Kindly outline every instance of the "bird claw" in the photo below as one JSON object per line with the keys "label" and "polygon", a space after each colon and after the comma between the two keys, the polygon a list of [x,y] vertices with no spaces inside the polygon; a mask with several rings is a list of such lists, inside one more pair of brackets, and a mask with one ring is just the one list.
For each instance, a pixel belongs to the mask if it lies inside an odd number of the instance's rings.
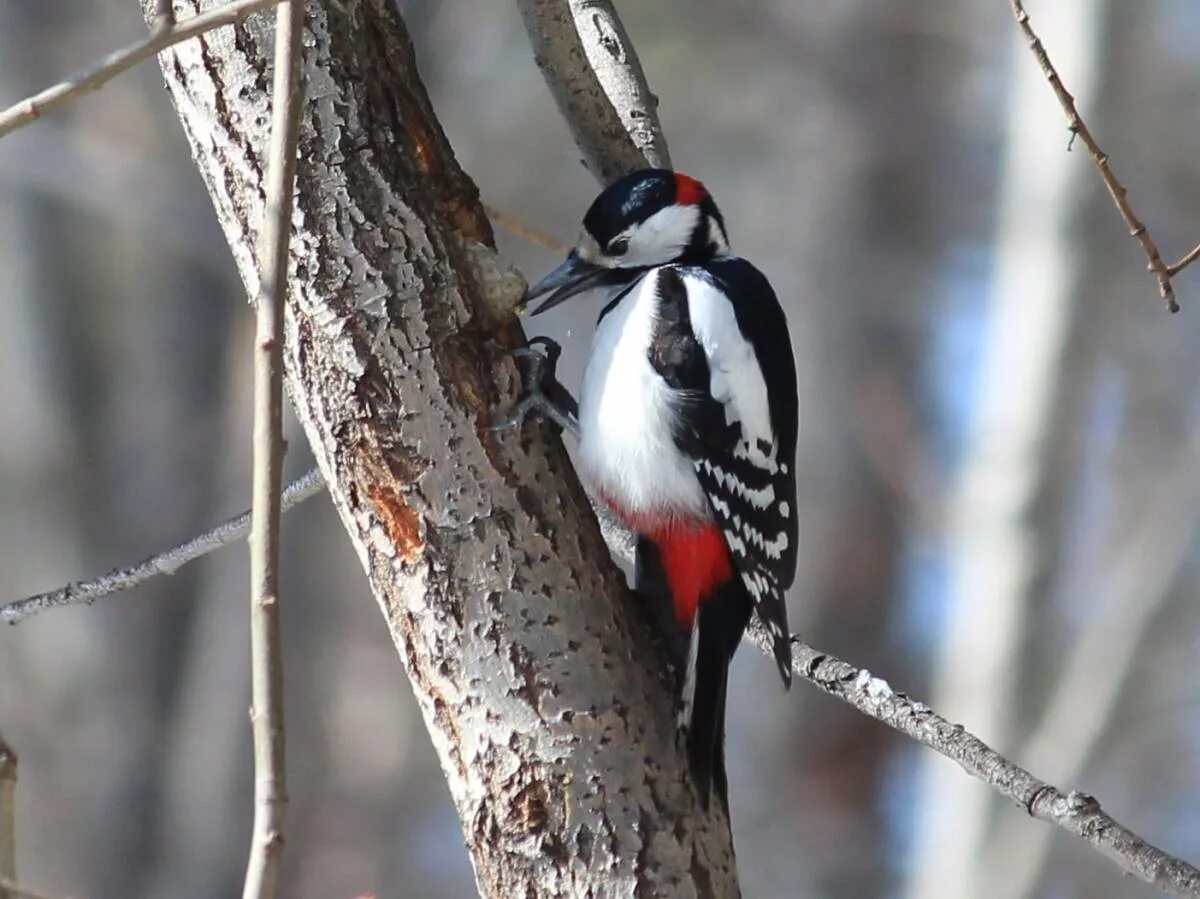
{"label": "bird claw", "polygon": [[577,403],[557,379],[556,370],[562,347],[551,338],[540,336],[530,339],[526,346],[513,349],[509,353],[512,357],[525,360],[522,395],[506,416],[494,421],[488,431],[499,432],[521,425],[532,413],[539,413],[578,438]]}

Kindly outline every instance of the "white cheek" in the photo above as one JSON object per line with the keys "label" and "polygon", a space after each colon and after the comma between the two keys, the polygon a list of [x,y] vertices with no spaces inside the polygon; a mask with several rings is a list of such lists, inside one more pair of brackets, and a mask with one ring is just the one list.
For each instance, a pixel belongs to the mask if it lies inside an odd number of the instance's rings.
{"label": "white cheek", "polygon": [[694,231],[699,222],[700,210],[695,206],[672,205],[660,210],[634,229],[630,239],[630,248],[620,262],[626,266],[637,266],[661,263],[675,258],[690,242]]}

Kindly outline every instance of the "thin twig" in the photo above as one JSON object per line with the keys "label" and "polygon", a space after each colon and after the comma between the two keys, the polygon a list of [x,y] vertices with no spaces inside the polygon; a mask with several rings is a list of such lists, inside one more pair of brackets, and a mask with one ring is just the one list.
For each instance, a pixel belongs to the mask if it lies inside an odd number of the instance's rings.
{"label": "thin twig", "polygon": [[1194,262],[1200,257],[1200,243],[1173,265],[1167,267],[1167,272],[1168,276],[1172,277],[1176,275]]}
{"label": "thin twig", "polygon": [[0,735],[0,899],[17,899],[16,840],[15,792],[18,775],[17,770],[18,760],[16,755]]}
{"label": "thin twig", "polygon": [[225,25],[236,24],[252,14],[276,4],[280,0],[236,0],[227,5],[195,16],[181,23],[160,27],[156,24],[149,37],[109,54],[91,65],[72,74],[61,82],[19,102],[0,113],[0,137],[29,124],[51,109],[81,94],[98,89],[117,75],[173,45]]}
{"label": "thin twig", "polygon": [[266,182],[266,206],[259,257],[262,272],[257,300],[254,385],[253,474],[250,549],[251,587],[251,615],[252,723],[255,771],[255,814],[243,899],[273,899],[277,891],[287,797],[285,782],[285,745],[279,581],[279,543],[283,452],[283,325],[303,89],[301,77],[305,9],[303,0],[285,0],[277,9],[270,141]]}
{"label": "thin twig", "polygon": [[[965,729],[940,716],[928,706],[892,689],[885,681],[834,656],[797,641],[794,645],[794,672],[827,693],[960,765],[967,773],[986,784],[1036,818],[1074,834],[1117,863],[1126,872],[1165,891],[1184,896],[1200,896],[1200,870],[1154,846],[1107,814],[1092,796],[1075,791],[1065,793],[1007,759]],[[746,638],[769,654],[769,642],[762,628],[752,628]]]}
{"label": "thin twig", "polygon": [[1127,198],[1127,190],[1112,171],[1108,156],[1099,145],[1078,111],[1073,95],[1067,90],[1039,38],[1032,28],[1029,16],[1023,5],[1023,0],[1010,0],[1013,13],[1039,65],[1046,76],[1066,116],[1071,134],[1082,139],[1101,177],[1132,237],[1137,240],[1148,260],[1148,270],[1154,274],[1161,296],[1170,312],[1174,313],[1179,311],[1171,279],[1200,256],[1200,245],[1172,266],[1165,265],[1157,246],[1144,224],[1134,212]]}
{"label": "thin twig", "polygon": [[551,235],[532,226],[488,204],[484,204],[484,210],[493,222],[512,234],[538,246],[558,252],[565,252],[570,249],[569,245]]}
{"label": "thin twig", "polygon": [[[8,603],[0,606],[0,623],[17,624],[29,616],[54,608],[91,604],[98,599],[136,587],[159,575],[172,575],[184,565],[245,537],[250,532],[250,512],[246,511],[181,544],[156,554],[134,564],[115,568],[101,575]],[[301,502],[323,491],[325,484],[319,469],[314,468],[289,485],[282,494],[282,509],[286,511]]]}

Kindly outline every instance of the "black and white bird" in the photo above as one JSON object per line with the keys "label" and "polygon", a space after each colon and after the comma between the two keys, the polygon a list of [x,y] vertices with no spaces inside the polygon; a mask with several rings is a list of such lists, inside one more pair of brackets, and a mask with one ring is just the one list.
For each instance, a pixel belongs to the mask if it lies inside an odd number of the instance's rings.
{"label": "black and white bird", "polygon": [[690,766],[704,801],[712,785],[727,806],[724,730],[728,666],[754,611],[768,632],[783,683],[791,685],[791,649],[784,594],[795,577],[797,520],[794,462],[798,421],[795,365],[785,315],[767,279],[750,262],[730,254],[724,219],[702,183],[667,169],[635,172],[604,189],[585,215],[581,239],[563,264],[529,290],[527,301],[545,297],[535,315],[585,291],[602,291],[602,304],[578,404],[580,474],[585,482],[657,557],[679,626],[691,636],[682,700]]}

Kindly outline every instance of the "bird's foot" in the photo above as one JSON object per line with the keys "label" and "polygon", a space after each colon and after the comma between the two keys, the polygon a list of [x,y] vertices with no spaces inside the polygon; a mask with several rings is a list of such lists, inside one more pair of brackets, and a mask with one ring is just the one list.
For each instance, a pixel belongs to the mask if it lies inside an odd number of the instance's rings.
{"label": "bird's foot", "polygon": [[577,402],[557,379],[556,370],[562,347],[554,340],[545,336],[532,338],[526,346],[509,351],[513,357],[524,361],[523,389],[519,399],[506,416],[495,421],[488,430],[501,431],[521,425],[531,414],[539,413],[578,439],[579,433]]}

